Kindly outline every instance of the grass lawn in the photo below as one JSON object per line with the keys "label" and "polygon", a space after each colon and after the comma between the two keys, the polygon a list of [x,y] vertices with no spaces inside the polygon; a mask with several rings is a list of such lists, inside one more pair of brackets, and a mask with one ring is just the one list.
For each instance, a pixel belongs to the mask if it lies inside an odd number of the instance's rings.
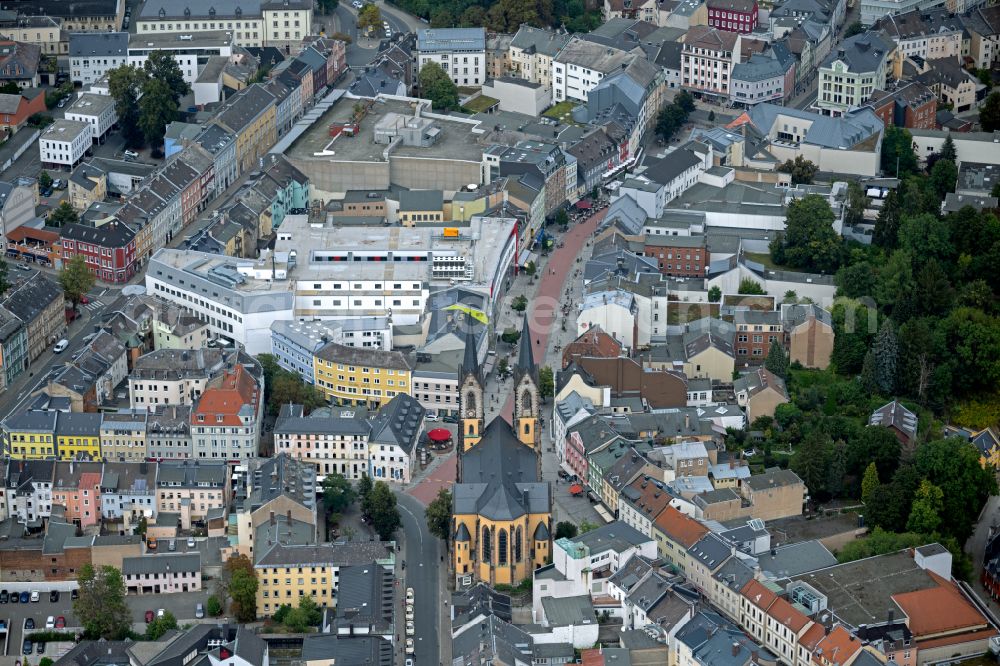
{"label": "grass lawn", "polygon": [[766,268],[772,270],[785,270],[785,267],[774,263],[769,253],[756,253],[746,252],[745,255],[747,259],[762,264]]}
{"label": "grass lawn", "polygon": [[573,122],[571,112],[577,105],[576,103],[567,100],[558,103],[547,110],[542,114],[545,117],[557,120],[561,122]]}
{"label": "grass lawn", "polygon": [[471,95],[479,91],[481,89],[477,87],[462,86],[458,86],[457,89],[460,97],[465,96]]}
{"label": "grass lawn", "polygon": [[498,104],[499,100],[484,95],[480,95],[468,103],[463,106],[472,114],[484,112]]}

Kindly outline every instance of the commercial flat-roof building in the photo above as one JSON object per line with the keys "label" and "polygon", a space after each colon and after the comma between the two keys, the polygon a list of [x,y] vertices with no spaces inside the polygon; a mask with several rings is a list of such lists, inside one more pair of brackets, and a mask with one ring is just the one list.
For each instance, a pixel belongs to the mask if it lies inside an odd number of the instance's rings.
{"label": "commercial flat-roof building", "polygon": [[70,77],[73,82],[88,86],[94,83],[110,70],[127,63],[128,32],[71,32],[69,39]]}

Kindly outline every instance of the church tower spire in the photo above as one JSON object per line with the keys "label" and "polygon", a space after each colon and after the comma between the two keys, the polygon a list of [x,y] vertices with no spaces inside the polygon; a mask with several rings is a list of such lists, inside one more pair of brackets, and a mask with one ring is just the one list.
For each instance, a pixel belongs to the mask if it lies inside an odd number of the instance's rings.
{"label": "church tower spire", "polygon": [[484,392],[476,336],[473,331],[474,325],[467,317],[465,323],[466,329],[464,342],[465,346],[462,364],[459,370],[459,453],[464,452],[478,444],[482,435],[484,422]]}
{"label": "church tower spire", "polygon": [[527,316],[525,316],[520,337],[517,364],[515,369],[513,426],[516,430],[518,439],[540,453],[540,430],[539,426],[540,400],[538,370],[535,364],[533,348],[537,343],[532,334]]}

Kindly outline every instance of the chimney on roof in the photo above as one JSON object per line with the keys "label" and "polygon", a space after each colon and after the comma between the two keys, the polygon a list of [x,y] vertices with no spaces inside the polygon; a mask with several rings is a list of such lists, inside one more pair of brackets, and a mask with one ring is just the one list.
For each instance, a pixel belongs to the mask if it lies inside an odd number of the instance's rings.
{"label": "chimney on roof", "polygon": [[292,518],[292,513],[291,509],[288,509],[286,514],[286,518],[289,525],[291,524]]}
{"label": "chimney on roof", "polygon": [[271,526],[273,526],[276,524],[276,520],[275,513],[274,511],[271,511],[269,515],[269,521]]}
{"label": "chimney on roof", "polygon": [[739,655],[740,647],[739,643],[737,642],[733,642],[732,645],[732,655],[733,657],[737,657]]}

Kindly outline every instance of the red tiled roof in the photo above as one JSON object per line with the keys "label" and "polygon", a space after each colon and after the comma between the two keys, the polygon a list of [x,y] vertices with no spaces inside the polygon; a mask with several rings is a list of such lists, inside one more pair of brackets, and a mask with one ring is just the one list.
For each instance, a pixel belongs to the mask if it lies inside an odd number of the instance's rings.
{"label": "red tiled roof", "polygon": [[56,232],[24,226],[20,226],[7,232],[8,241],[19,242],[25,239],[38,240],[51,243],[55,243],[59,241],[59,234]]}
{"label": "red tiled roof", "polygon": [[798,634],[810,621],[808,617],[800,611],[796,609],[787,601],[783,598],[777,596],[774,601],[767,610],[767,614],[776,621],[792,630],[793,633]]}
{"label": "red tiled roof", "polygon": [[818,661],[817,657],[822,657],[822,663],[838,665],[848,662],[862,647],[861,641],[856,638],[841,625],[837,625],[819,642],[817,654],[813,661]]}
{"label": "red tiled roof", "polygon": [[892,597],[909,619],[909,627],[915,638],[950,632],[977,630],[988,625],[987,619],[963,596],[954,583],[928,572],[939,583],[938,587],[897,594]]}
{"label": "red tiled roof", "polygon": [[775,593],[756,580],[751,580],[741,589],[741,594],[746,598],[754,605],[766,611],[774,602],[777,597]]}
{"label": "red tiled roof", "polygon": [[[233,371],[225,373],[220,385],[207,388],[202,395],[196,408],[192,414],[192,423],[212,425],[242,425],[237,413],[245,405],[250,405],[255,413],[259,397],[256,382],[241,365],[237,365]],[[205,419],[198,421],[199,415],[203,415]],[[222,421],[218,420],[217,416],[222,416]]]}
{"label": "red tiled roof", "polygon": [[682,513],[673,507],[667,506],[659,515],[654,522],[666,535],[686,548],[690,548],[709,532],[708,528],[696,520]]}

